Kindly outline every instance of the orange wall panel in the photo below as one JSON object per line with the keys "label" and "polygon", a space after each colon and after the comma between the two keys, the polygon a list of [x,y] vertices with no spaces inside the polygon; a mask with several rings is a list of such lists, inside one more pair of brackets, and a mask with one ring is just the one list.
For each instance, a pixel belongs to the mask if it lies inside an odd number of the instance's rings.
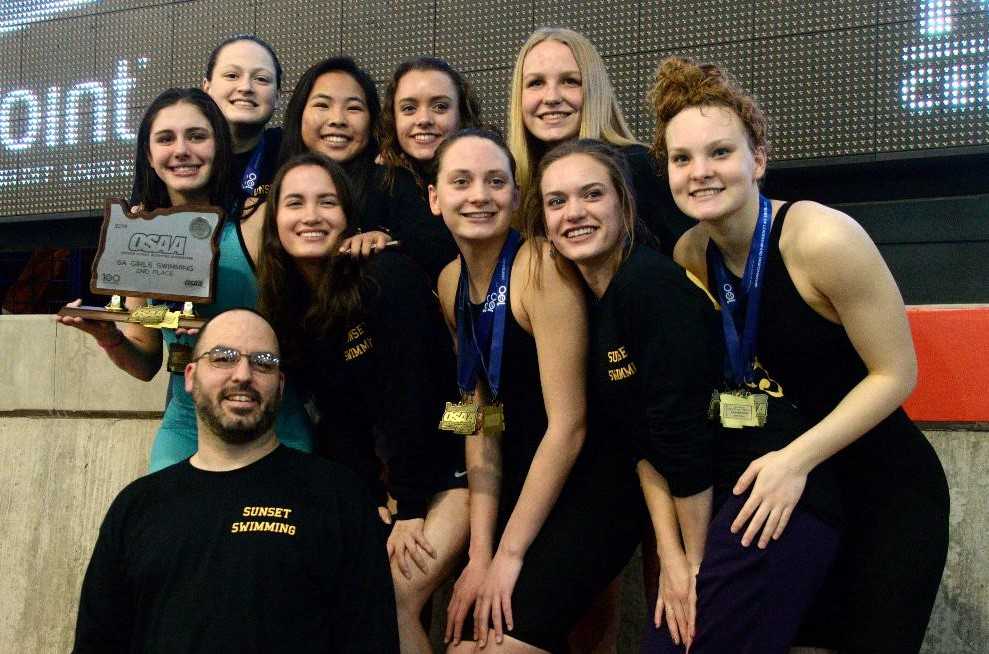
{"label": "orange wall panel", "polygon": [[989,305],[911,306],[907,310],[918,360],[918,385],[904,407],[913,420],[923,422],[989,422]]}

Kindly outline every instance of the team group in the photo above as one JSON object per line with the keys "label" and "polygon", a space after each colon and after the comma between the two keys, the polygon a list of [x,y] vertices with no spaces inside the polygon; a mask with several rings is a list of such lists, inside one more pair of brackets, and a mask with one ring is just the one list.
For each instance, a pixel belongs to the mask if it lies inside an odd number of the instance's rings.
{"label": "team group", "polygon": [[506,137],[486,127],[479,102],[466,78],[441,59],[419,58],[399,64],[380,101],[373,79],[349,57],[332,57],[309,67],[294,87],[282,128],[269,128],[283,75],[275,50],[255,36],[232,36],[211,52],[201,88],[166,90],[151,103],[139,127],[132,204],[145,211],[205,203],[223,208],[215,302],[198,310],[212,319],[198,332],[62,317],[60,322],[89,332],[118,368],[147,381],[158,372],[166,346],[170,378],[166,410],[150,454],[151,473],[122,490],[106,516],[83,584],[74,651],[241,651],[428,652],[429,600],[446,579],[455,579],[444,627],[448,651],[583,652],[615,650],[620,574],[641,543],[649,619],[642,636],[642,652],[786,653],[794,645],[865,654],[919,652],[946,559],[948,495],[944,473],[932,448],[900,407],[916,382],[916,361],[900,292],[874,244],[849,216],[811,201],[783,202],[760,194],[769,156],[765,115],[724,69],[675,57],[660,61],[648,99],[657,122],[650,148],[634,140],[594,44],[570,29],[540,28],[521,47],[510,82]]}

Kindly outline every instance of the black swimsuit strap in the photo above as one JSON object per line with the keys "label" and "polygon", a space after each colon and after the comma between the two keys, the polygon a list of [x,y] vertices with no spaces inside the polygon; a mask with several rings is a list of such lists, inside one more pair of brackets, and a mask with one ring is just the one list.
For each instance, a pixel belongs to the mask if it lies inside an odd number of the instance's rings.
{"label": "black swimsuit strap", "polygon": [[787,201],[781,206],[776,214],[772,225],[770,238],[774,242],[778,242],[781,234],[782,228],[786,215],[794,203],[793,201]]}

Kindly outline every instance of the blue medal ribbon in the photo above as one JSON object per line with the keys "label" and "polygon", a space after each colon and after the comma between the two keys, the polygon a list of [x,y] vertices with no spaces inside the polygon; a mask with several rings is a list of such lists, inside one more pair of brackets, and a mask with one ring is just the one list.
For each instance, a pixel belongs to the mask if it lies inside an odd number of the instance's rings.
{"label": "blue medal ribbon", "polygon": [[266,140],[268,136],[267,131],[263,132],[259,141],[256,145],[245,169],[241,181],[240,188],[242,195],[242,201],[252,196],[259,181],[266,163],[264,160],[264,155],[266,151]]}
{"label": "blue medal ribbon", "polygon": [[[772,220],[772,206],[770,200],[759,194],[759,213],[740,286],[735,284],[725,264],[721,253],[712,241],[707,249],[708,269],[714,273],[721,312],[726,349],[726,376],[738,386],[754,380],[754,365],[758,326],[758,319]],[[740,302],[744,298],[748,298],[744,321],[744,329],[740,337],[736,324]]]}
{"label": "blue medal ribbon", "polygon": [[514,229],[509,232],[501,251],[478,320],[475,321],[471,310],[469,293],[470,281],[466,263],[461,255],[461,270],[456,303],[458,350],[458,385],[462,393],[470,393],[475,389],[478,376],[483,372],[494,400],[499,390],[506,314],[509,309],[509,283],[512,264],[522,241],[520,234]]}

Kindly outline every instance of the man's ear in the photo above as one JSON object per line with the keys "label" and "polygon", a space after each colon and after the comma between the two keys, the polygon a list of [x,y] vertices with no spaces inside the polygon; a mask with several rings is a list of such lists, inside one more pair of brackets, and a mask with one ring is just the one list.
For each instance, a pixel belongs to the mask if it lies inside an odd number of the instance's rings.
{"label": "man's ear", "polygon": [[192,394],[194,383],[194,377],[197,364],[196,362],[189,362],[184,369],[184,387],[187,393]]}

